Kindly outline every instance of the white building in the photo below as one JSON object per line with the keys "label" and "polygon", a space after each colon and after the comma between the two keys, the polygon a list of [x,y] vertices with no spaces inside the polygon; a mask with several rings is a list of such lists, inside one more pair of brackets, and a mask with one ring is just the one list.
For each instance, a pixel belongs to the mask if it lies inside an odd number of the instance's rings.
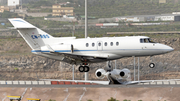
{"label": "white building", "polygon": [[20,4],[20,0],[8,0],[8,6],[18,6]]}

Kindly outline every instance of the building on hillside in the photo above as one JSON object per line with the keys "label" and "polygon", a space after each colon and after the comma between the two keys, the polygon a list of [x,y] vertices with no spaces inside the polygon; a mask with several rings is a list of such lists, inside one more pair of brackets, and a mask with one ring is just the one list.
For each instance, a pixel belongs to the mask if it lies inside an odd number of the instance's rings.
{"label": "building on hillside", "polygon": [[69,16],[73,16],[73,14],[74,8],[72,7],[61,7],[61,5],[57,4],[56,5],[52,5],[52,16],[61,16],[65,15]]}
{"label": "building on hillside", "polygon": [[115,17],[114,16],[115,22],[140,22],[155,21],[180,21],[180,14],[178,12],[174,12],[171,14],[167,14],[153,15],[143,15],[129,16],[125,16]]}
{"label": "building on hillside", "polygon": [[166,0],[159,0],[159,3],[166,3]]}
{"label": "building on hillside", "polygon": [[20,0],[8,0],[7,4],[8,2],[8,6],[19,6],[20,4]]}
{"label": "building on hillside", "polygon": [[9,11],[10,10],[8,6],[0,6],[0,13],[3,13],[5,11]]}

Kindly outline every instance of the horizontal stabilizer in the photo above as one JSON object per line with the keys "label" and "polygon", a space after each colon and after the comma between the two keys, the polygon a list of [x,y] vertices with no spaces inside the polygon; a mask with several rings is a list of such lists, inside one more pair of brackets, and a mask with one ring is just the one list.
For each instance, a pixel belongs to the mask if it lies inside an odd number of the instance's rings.
{"label": "horizontal stabilizer", "polygon": [[31,24],[20,18],[13,18],[8,20],[11,22],[15,29],[22,29],[27,28],[25,29],[33,28],[37,28]]}

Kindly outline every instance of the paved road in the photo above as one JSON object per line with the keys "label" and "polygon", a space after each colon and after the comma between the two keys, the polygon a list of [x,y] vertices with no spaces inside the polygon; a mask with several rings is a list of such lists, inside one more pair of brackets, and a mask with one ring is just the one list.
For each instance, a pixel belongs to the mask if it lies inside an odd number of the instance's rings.
{"label": "paved road", "polygon": [[180,87],[180,85],[126,85],[128,86],[124,85],[11,85],[7,84],[9,85],[0,85],[0,87],[11,87],[26,88],[30,88],[34,87],[41,88],[79,88],[83,87],[96,88],[145,88],[143,87],[147,88],[162,87],[164,88],[165,87]]}

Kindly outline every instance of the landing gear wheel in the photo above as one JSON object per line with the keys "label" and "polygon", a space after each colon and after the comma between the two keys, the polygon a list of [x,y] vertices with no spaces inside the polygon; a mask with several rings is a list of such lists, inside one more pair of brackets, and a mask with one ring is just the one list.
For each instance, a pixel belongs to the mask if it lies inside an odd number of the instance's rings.
{"label": "landing gear wheel", "polygon": [[84,72],[84,67],[83,66],[79,66],[79,72]]}
{"label": "landing gear wheel", "polygon": [[150,63],[149,66],[150,68],[154,68],[155,66],[155,64],[154,63]]}
{"label": "landing gear wheel", "polygon": [[89,72],[89,67],[88,66],[84,66],[84,72]]}

